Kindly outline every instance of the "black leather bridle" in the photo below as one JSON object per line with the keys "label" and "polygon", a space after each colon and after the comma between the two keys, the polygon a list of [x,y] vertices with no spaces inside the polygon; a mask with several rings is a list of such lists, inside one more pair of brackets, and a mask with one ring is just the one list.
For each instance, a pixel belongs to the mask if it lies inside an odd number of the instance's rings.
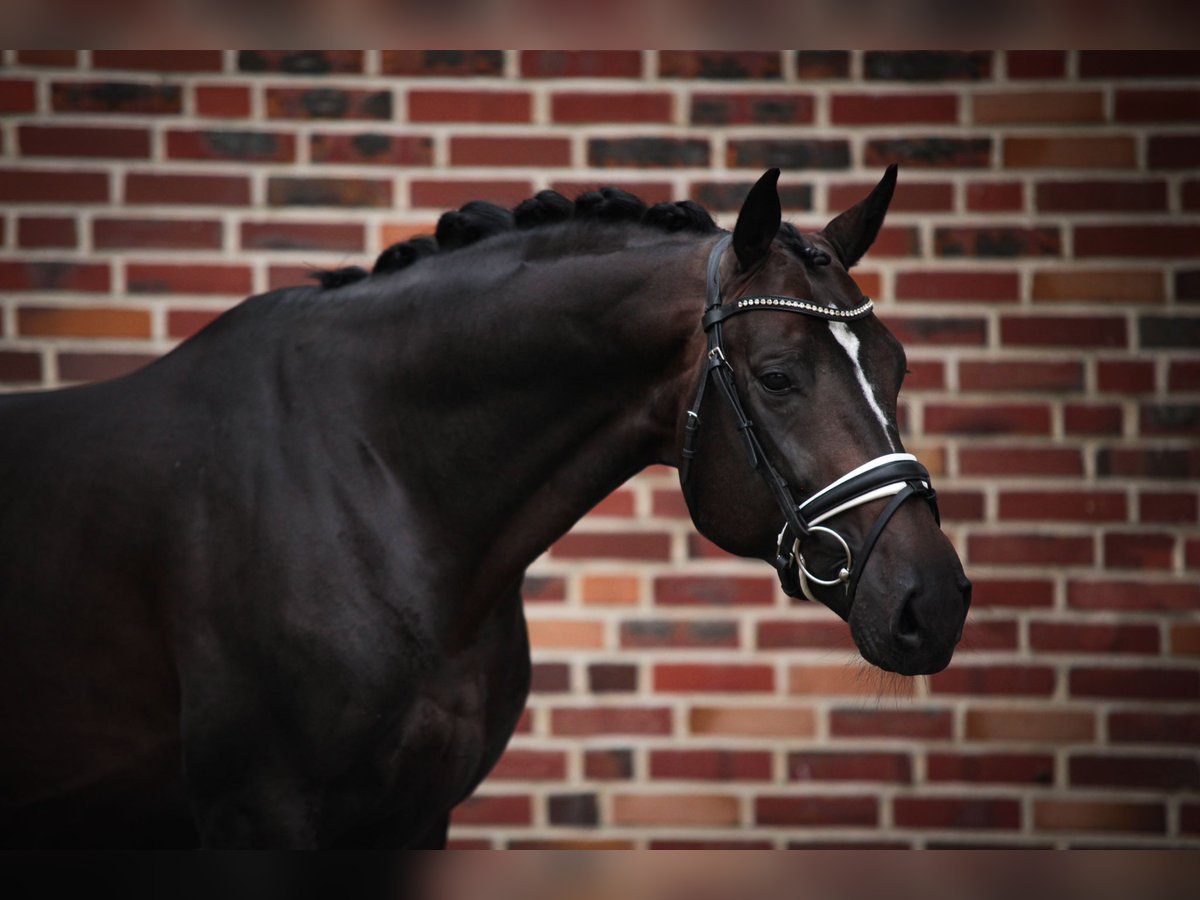
{"label": "black leather bridle", "polygon": [[[761,474],[783,515],[784,523],[777,540],[775,564],[783,590],[791,596],[815,600],[810,584],[828,586],[845,585],[847,617],[865,564],[884,527],[905,501],[913,496],[926,500],[940,526],[940,517],[929,473],[911,453],[893,453],[880,456],[844,475],[798,504],[788,483],[770,461],[740,399],[733,372],[722,346],[722,322],[735,315],[760,310],[791,312],[832,321],[853,321],[872,315],[873,305],[869,299],[854,309],[827,307],[794,297],[771,295],[744,296],[723,307],[720,289],[720,263],[732,237],[726,234],[712,247],[707,266],[707,294],[702,323],[707,336],[707,359],[693,403],[687,414],[681,458],[681,482],[686,495],[689,491],[690,462],[697,456],[696,441],[701,421],[701,408],[710,379],[715,382],[733,416],[751,467]],[[841,535],[822,523],[850,509],[886,497],[892,497],[855,553]],[[807,568],[802,552],[804,541],[816,532],[830,535],[839,543],[846,559],[834,578],[818,578]]]}

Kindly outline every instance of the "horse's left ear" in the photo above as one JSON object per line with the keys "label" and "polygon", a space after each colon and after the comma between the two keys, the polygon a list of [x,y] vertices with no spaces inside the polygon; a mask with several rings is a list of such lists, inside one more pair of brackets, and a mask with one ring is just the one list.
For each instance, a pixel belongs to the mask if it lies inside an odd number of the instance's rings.
{"label": "horse's left ear", "polygon": [[766,171],[749,192],[740,211],[733,233],[733,247],[742,271],[748,270],[767,255],[780,227],[782,215],[777,185],[780,173],[777,167]]}
{"label": "horse's left ear", "polygon": [[893,164],[888,166],[881,180],[867,197],[835,218],[825,227],[822,234],[831,245],[845,268],[850,269],[864,255],[876,238],[882,225],[894,192],[897,174],[897,166]]}

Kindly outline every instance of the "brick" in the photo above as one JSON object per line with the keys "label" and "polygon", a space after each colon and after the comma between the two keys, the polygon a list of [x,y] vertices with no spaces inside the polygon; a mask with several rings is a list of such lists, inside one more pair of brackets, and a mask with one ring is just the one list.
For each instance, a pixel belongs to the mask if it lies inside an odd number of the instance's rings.
{"label": "brick", "polygon": [[1003,742],[1044,743],[1055,745],[1074,743],[1092,743],[1095,735],[1095,722],[1092,712],[1063,709],[1013,708],[968,708],[964,718],[965,737],[970,740]]}
{"label": "brick", "polygon": [[17,333],[22,336],[31,337],[126,338],[149,338],[151,334],[150,316],[148,311],[118,307],[94,307],[80,308],[31,306],[17,308]]}
{"label": "brick", "polygon": [[502,166],[530,166],[534,167],[565,166],[570,164],[570,142],[564,138],[524,138],[452,136],[450,140],[450,161],[452,165],[497,167]]}
{"label": "brick", "polygon": [[240,244],[243,249],[254,250],[317,251],[360,253],[365,251],[363,226],[357,223],[275,222],[243,222],[240,227]]}
{"label": "brick", "polygon": [[1066,73],[1066,54],[1062,51],[1017,51],[1005,52],[1007,75],[1013,79],[1056,79],[1064,77]]}
{"label": "brick", "polygon": [[246,87],[239,85],[197,85],[194,90],[196,112],[199,116],[218,118],[248,118],[252,111],[250,90]]}
{"label": "brick", "polygon": [[926,766],[927,777],[932,782],[954,782],[974,784],[1050,785],[1054,782],[1054,757],[1047,753],[932,753],[928,755]]}
{"label": "brick", "polygon": [[559,649],[596,649],[604,646],[604,628],[602,622],[590,620],[542,619],[532,619],[527,622],[531,645],[536,650]]}
{"label": "brick", "polygon": [[910,359],[908,363],[908,371],[905,376],[903,383],[905,389],[917,391],[940,391],[946,388],[946,363],[939,361],[930,361]]}
{"label": "brick", "polygon": [[962,640],[958,649],[958,653],[989,652],[999,650],[1016,650],[1018,646],[1018,634],[1017,623],[1012,620],[988,620],[973,618],[966,621]]}
{"label": "brick", "polygon": [[1093,179],[1076,181],[1050,181],[1037,183],[1035,191],[1036,203],[1038,210],[1050,212],[1120,212],[1127,213],[1150,212],[1165,212],[1168,208],[1167,183],[1161,180],[1123,181]]}
{"label": "brick", "polygon": [[1167,380],[1168,389],[1172,391],[1189,392],[1200,391],[1200,360],[1172,360],[1169,364]]}
{"label": "brick", "polygon": [[107,263],[92,263],[57,261],[42,261],[30,262],[15,260],[0,261],[0,291],[74,292],[105,293],[110,289],[109,267]]}
{"label": "brick", "polygon": [[829,712],[829,724],[830,734],[835,737],[858,738],[886,738],[949,739],[953,732],[953,713],[946,709],[918,709],[896,710],[835,708]]}
{"label": "brick", "polygon": [[1123,348],[1127,346],[1128,338],[1125,318],[1095,315],[1085,316],[1031,316],[1003,315],[1000,320],[1000,335],[1002,343],[1009,346],[1036,347],[1110,347]]}
{"label": "brick", "polygon": [[551,709],[551,733],[558,735],[582,736],[591,735],[669,735],[672,731],[672,710],[665,707],[603,707],[571,708]]}
{"label": "brick", "polygon": [[318,119],[387,121],[393,119],[393,98],[391,90],[352,90],[323,87],[301,88],[279,87],[267,89],[265,93],[265,107],[267,118],[309,120]]}
{"label": "brick", "polygon": [[863,63],[865,78],[875,80],[924,81],[975,81],[991,79],[992,73],[992,51],[869,51],[864,54]]}
{"label": "brick", "polygon": [[1118,122],[1191,122],[1200,121],[1200,90],[1184,89],[1119,89],[1115,90],[1114,117]]}
{"label": "brick", "polygon": [[534,750],[509,747],[504,753],[488,776],[490,780],[543,781],[558,781],[565,780],[567,776],[567,765],[566,754],[562,751]]}
{"label": "brick", "polygon": [[694,125],[792,125],[813,123],[814,99],[811,94],[791,93],[716,93],[698,92],[691,95],[689,121]]}
{"label": "brick", "polygon": [[634,769],[632,751],[627,749],[605,749],[601,750],[586,750],[584,754],[584,776],[590,780],[616,781],[632,779]]}
{"label": "brick", "polygon": [[755,798],[754,806],[755,825],[771,827],[787,826],[794,827],[871,827],[877,825],[879,814],[877,798],[869,796],[805,796],[762,796]]}
{"label": "brick", "polygon": [[201,130],[170,129],[166,134],[166,144],[167,156],[171,159],[203,161],[291,162],[296,158],[296,135],[281,132],[213,129]]}
{"label": "brick", "polygon": [[980,124],[1081,124],[1102,122],[1105,117],[1103,93],[1097,91],[1021,91],[1017,92],[975,93],[971,96],[973,121]]}
{"label": "brick", "polygon": [[1133,136],[1057,137],[1005,137],[1002,148],[1003,166],[1010,168],[1110,168],[1131,169],[1136,166],[1136,144]]}
{"label": "brick", "polygon": [[715,850],[765,850],[774,849],[773,842],[766,840],[735,840],[731,839],[715,840],[666,840],[654,839],[646,843],[649,850],[657,850],[704,851]]}
{"label": "brick", "polygon": [[991,165],[992,139],[987,137],[960,138],[956,137],[926,137],[922,138],[871,139],[866,142],[864,150],[864,164],[872,168],[897,163],[903,167],[944,169],[949,168],[985,168]]}
{"label": "brick", "polygon": [[578,533],[574,532],[565,535],[553,544],[549,552],[552,557],[567,559],[610,559],[667,560],[670,555],[670,536],[663,533],[641,532],[624,532]]}
{"label": "brick", "polygon": [[1125,653],[1155,655],[1159,652],[1158,627],[1151,625],[1127,624],[1093,624],[1074,621],[1066,622],[1036,621],[1029,624],[1030,648],[1037,652],[1077,654],[1098,654]]}
{"label": "brick", "polygon": [[1089,269],[1071,269],[1067,270],[1042,270],[1034,272],[1031,297],[1036,302],[1079,302],[1083,303],[1110,302],[1122,304],[1137,303],[1162,303],[1165,298],[1164,280],[1161,272],[1151,270]]}
{"label": "brick", "polygon": [[612,663],[594,663],[588,665],[588,690],[592,693],[616,693],[637,691],[638,686],[638,669],[635,665]]}
{"label": "brick", "polygon": [[42,381],[42,357],[40,353],[14,350],[0,350],[0,382],[9,383],[32,383]]}
{"label": "brick", "polygon": [[1167,570],[1173,567],[1175,536],[1169,533],[1111,532],[1104,534],[1104,555],[1105,567],[1109,569]]}
{"label": "brick", "polygon": [[551,826],[578,827],[592,827],[598,824],[599,816],[596,794],[592,793],[554,794],[548,797],[547,805],[548,821]]}
{"label": "brick", "polygon": [[523,580],[521,589],[523,599],[528,602],[563,602],[566,598],[566,579],[562,577],[550,576],[532,576],[527,573]]}
{"label": "brick", "polygon": [[1105,256],[1124,257],[1162,257],[1167,258],[1200,256],[1200,226],[1180,225],[1125,225],[1120,227],[1106,226],[1078,226],[1075,230],[1075,254],[1080,258]]}
{"label": "brick", "polygon": [[[621,181],[629,191],[648,204],[659,202],[671,202],[675,197],[675,193],[669,182],[644,181],[634,182],[622,178]],[[573,180],[553,180],[550,187],[569,198],[577,197],[585,192],[597,190],[612,183],[611,179],[589,181]]]}
{"label": "brick", "polygon": [[1081,78],[1152,78],[1156,79],[1179,78],[1189,78],[1200,75],[1200,53],[1185,51],[1081,51],[1079,61],[1079,73]]}
{"label": "brick", "polygon": [[682,648],[736,648],[739,644],[737,623],[729,621],[695,621],[651,620],[640,619],[620,623],[620,646],[625,649],[639,649],[654,648],[659,649]]}
{"label": "brick", "polygon": [[453,810],[452,821],[454,825],[486,825],[527,826],[532,824],[532,799],[527,795],[486,795],[476,794],[459,803]]}
{"label": "brick", "polygon": [[1082,453],[1077,449],[1062,447],[1015,447],[992,445],[974,445],[959,447],[959,472],[965,476],[1031,476],[1035,477],[1080,476],[1084,473]]}
{"label": "brick", "polygon": [[688,576],[662,576],[655,579],[653,586],[655,604],[662,606],[771,606],[775,600],[775,587],[771,579],[764,577]]}
{"label": "brick", "polygon": [[998,510],[1001,520],[1034,521],[1107,522],[1122,522],[1128,519],[1128,507],[1125,493],[1121,491],[1106,491],[1083,489],[1043,491],[1004,490],[1000,493]]}
{"label": "brick", "polygon": [[895,277],[895,295],[898,300],[944,301],[1016,302],[1020,296],[1020,283],[1018,275],[1012,272],[985,272],[924,270],[917,272],[898,272]]}
{"label": "brick", "polygon": [[1113,711],[1108,715],[1108,732],[1111,743],[1156,744],[1200,746],[1200,713],[1192,712],[1181,713],[1171,712],[1147,712]]}
{"label": "brick", "polygon": [[0,113],[12,113],[33,112],[36,107],[36,84],[33,80],[0,79]]}
{"label": "brick", "polygon": [[989,227],[966,227],[952,226],[934,228],[934,250],[939,256],[950,257],[1009,258],[1021,256],[1062,256],[1061,240],[1058,228],[1042,227],[1028,228],[1003,226]]}
{"label": "brick", "polygon": [[532,181],[524,180],[434,180],[416,179],[411,184],[411,206],[417,208],[429,208],[439,210],[457,208],[473,199],[482,199],[508,206],[514,206],[533,193]]}
{"label": "brick", "polygon": [[971,211],[1022,211],[1025,207],[1024,197],[1025,189],[1021,182],[971,182],[966,185],[965,196],[967,209]]}
{"label": "brick", "polygon": [[830,99],[831,121],[838,125],[905,124],[911,123],[954,124],[958,122],[958,97],[949,93],[925,94],[907,93],[900,94],[833,94]]}
{"label": "brick", "polygon": [[1200,761],[1194,758],[1151,756],[1119,756],[1075,755],[1069,761],[1069,777],[1071,786],[1130,788],[1176,791],[1200,789]]}
{"label": "brick", "polygon": [[11,203],[62,203],[66,204],[103,203],[109,201],[109,182],[107,173],[32,169],[23,167],[0,169],[0,202]]}
{"label": "brick", "polygon": [[853,651],[855,647],[848,628],[843,622],[813,622],[780,619],[760,621],[756,627],[756,647],[760,650],[787,649],[820,649]]}
{"label": "brick", "polygon": [[154,354],[87,352],[61,352],[57,354],[58,370],[60,379],[66,382],[91,382],[111,379],[123,376],[143,367],[156,359]]}
{"label": "brick", "polygon": [[688,692],[748,693],[771,692],[775,689],[774,670],[771,666],[747,664],[658,664],[653,668],[654,690],[659,693]]}
{"label": "brick", "polygon": [[683,750],[655,750],[650,753],[650,777],[654,779],[673,780],[729,781],[766,781],[772,778],[772,766],[771,753],[764,751],[744,751],[701,749]]}
{"label": "brick", "polygon": [[195,250],[200,249],[218,250],[222,249],[223,226],[219,220],[183,220],[132,218],[125,219],[98,217],[92,222],[92,240],[94,248],[101,250],[142,248]]}
{"label": "brick", "polygon": [[1165,348],[1190,349],[1200,345],[1200,317],[1188,317],[1176,314],[1172,316],[1143,316],[1138,319],[1139,340],[1142,348]]}
{"label": "brick", "polygon": [[1173,134],[1150,136],[1147,147],[1147,163],[1151,169],[1192,169],[1200,164],[1200,135],[1191,134],[1187,135]]}
{"label": "brick", "polygon": [[1100,391],[1107,392],[1138,394],[1153,392],[1156,380],[1153,362],[1136,360],[1102,360],[1097,363],[1097,385]]}
{"label": "brick", "polygon": [[21,155],[39,157],[92,157],[112,159],[150,158],[150,131],[142,128],[67,126],[49,125],[22,125],[17,129],[19,146]]}
{"label": "brick", "polygon": [[1124,412],[1121,406],[1116,404],[1098,404],[1072,403],[1065,406],[1063,416],[1065,432],[1069,435],[1109,435],[1116,436],[1123,433]]}
{"label": "brick", "polygon": [[1059,800],[1039,799],[1034,802],[1033,811],[1034,828],[1046,831],[1092,831],[1146,833],[1164,833],[1166,826],[1165,810],[1162,804],[1072,800]]}
{"label": "brick", "polygon": [[1164,493],[1142,491],[1139,495],[1139,521],[1144,522],[1179,524],[1191,524],[1200,520],[1200,504],[1196,495],[1176,492]]}
{"label": "brick", "polygon": [[389,208],[393,207],[392,182],[388,179],[324,177],[320,178],[272,176],[267,181],[267,201],[270,206],[313,206],[379,208]]}
{"label": "brick", "polygon": [[530,122],[532,115],[532,96],[526,91],[470,91],[448,90],[414,90],[408,93],[408,121],[413,122],[487,122],[491,123],[514,122]]}
{"label": "brick", "polygon": [[844,79],[850,76],[851,54],[847,51],[808,50],[795,52],[796,77],[803,80],[830,79]]}
{"label": "brick", "polygon": [[[697,181],[691,183],[690,197],[714,213],[738,211],[752,186],[752,182],[725,182]],[[780,185],[779,192],[781,205],[785,211],[807,211],[813,209],[812,186],[805,184]]]}
{"label": "brick", "polygon": [[[987,342],[987,321],[981,318],[954,316],[940,316],[934,317],[884,315],[880,317],[888,329],[906,346],[981,346]],[[903,276],[897,275],[897,281]]]}
{"label": "brick", "polygon": [[78,52],[74,50],[22,50],[17,52],[17,60],[22,66],[71,68],[75,68],[78,64]]}
{"label": "brick", "polygon": [[997,434],[1048,435],[1051,429],[1050,407],[1041,404],[1023,403],[975,403],[971,404],[927,404],[924,413],[926,434],[992,435]]}
{"label": "brick", "polygon": [[782,54],[778,51],[690,51],[664,50],[659,53],[659,77],[666,78],[728,80],[774,80],[782,77]]}
{"label": "brick", "polygon": [[740,819],[738,798],[733,796],[701,794],[651,795],[614,794],[611,798],[611,812],[613,824],[623,826],[649,827],[666,826],[681,828],[699,828],[737,825]]}
{"label": "brick", "polygon": [[975,798],[965,799],[930,797],[896,797],[893,802],[893,818],[897,826],[903,828],[942,829],[1018,829],[1021,822],[1021,810],[1019,801],[1011,799]]}
{"label": "brick", "polygon": [[250,204],[250,181],[245,175],[163,174],[147,172],[130,172],[125,176],[124,193],[126,203],[137,205],[168,205],[245,206]]}
{"label": "brick", "polygon": [[903,753],[861,752],[850,753],[797,751],[789,753],[787,759],[787,777],[789,781],[804,782],[812,781],[859,782],[874,782],[898,784],[910,784],[912,780],[912,769],[910,757]]}
{"label": "brick", "polygon": [[1110,668],[1083,667],[1073,669],[1068,676],[1071,697],[1138,699],[1160,701],[1182,701],[1200,699],[1200,670],[1195,669],[1141,668]]}
{"label": "brick", "polygon": [[[889,209],[889,213],[902,212],[948,212],[954,209],[954,186],[946,182],[910,182],[898,183]],[[830,184],[827,190],[826,211],[835,214],[856,204],[869,194],[874,185],[866,182]]]}
{"label": "brick", "polygon": [[993,665],[970,666],[957,665],[930,676],[930,690],[935,695],[943,694],[1033,696],[1048,696],[1053,693],[1055,684],[1055,671],[1053,667],[1036,665]]}
{"label": "brick", "polygon": [[51,84],[51,106],[57,112],[94,113],[114,112],[128,114],[170,115],[182,113],[182,91],[178,85],[112,81],[102,82],[58,81]]}
{"label": "brick", "polygon": [[[581,579],[580,592],[584,605],[611,606],[623,606],[636,605],[639,601],[641,593],[641,582],[637,577],[616,575],[586,575]],[[624,628],[621,635],[624,642]]]}
{"label": "brick", "polygon": [[190,337],[215,320],[221,313],[216,310],[200,310],[178,309],[173,308],[167,311],[167,335],[173,339],[184,339]]}
{"label": "brick", "polygon": [[592,138],[587,142],[588,166],[604,168],[617,167],[650,168],[708,167],[710,159],[710,147],[707,140],[691,138],[643,137],[628,138]]}
{"label": "brick", "polygon": [[961,390],[990,392],[1003,391],[1045,391],[1057,393],[1082,390],[1085,386],[1083,365],[1077,361],[1047,361],[997,362],[964,360],[959,363],[959,386]]}
{"label": "brick", "polygon": [[95,50],[92,54],[92,67],[98,69],[118,69],[144,71],[191,72],[220,72],[223,67],[223,56],[221,50]]}
{"label": "brick", "polygon": [[722,707],[704,706],[693,706],[689,712],[689,732],[693,735],[714,735],[748,737],[782,736],[791,737],[812,737],[815,733],[815,721],[812,709],[793,705],[779,706],[743,706]]}
{"label": "brick", "polygon": [[127,287],[130,294],[171,294],[175,293],[247,296],[252,290],[251,270],[245,265],[203,264],[129,263],[126,270]]}
{"label": "brick", "polygon": [[[244,50],[238,52],[237,65],[239,71],[251,73],[269,72],[284,74],[311,75],[340,74],[354,74],[363,72],[363,52],[355,50],[312,50],[302,51],[280,50]],[[385,74],[396,74],[387,70],[388,52],[384,52]]]}
{"label": "brick", "polygon": [[1169,436],[1183,436],[1200,434],[1200,404],[1188,403],[1142,403],[1139,408],[1139,430],[1142,435]]}
{"label": "brick", "polygon": [[802,169],[844,169],[850,166],[850,153],[848,141],[838,139],[828,140],[818,139],[740,139],[727,142],[726,163],[730,168],[750,168],[781,167],[790,171]]}
{"label": "brick", "polygon": [[73,248],[77,246],[78,237],[75,219],[63,217],[30,217],[22,216],[18,222],[18,245],[24,248]]}
{"label": "brick", "polygon": [[1186,449],[1102,448],[1097,453],[1097,474],[1103,477],[1132,477],[1176,479],[1200,478],[1200,452]]}
{"label": "brick", "polygon": [[520,74],[526,78],[561,78],[565,77],[604,78],[636,78],[642,75],[642,54],[635,50],[625,51],[612,50],[608,51],[523,51],[520,55]]}
{"label": "brick", "polygon": [[1040,566],[1091,566],[1094,562],[1091,538],[1086,536],[1052,535],[1029,533],[974,535],[969,536],[967,544],[968,555],[973,564]]}
{"label": "brick", "polygon": [[318,163],[349,163],[358,166],[433,166],[433,138],[419,134],[380,134],[375,132],[349,133],[313,133],[310,143],[312,161]]}
{"label": "brick", "polygon": [[860,696],[880,699],[905,697],[913,695],[915,683],[912,679],[894,675],[872,667],[841,665],[795,665],[788,668],[788,693],[795,695],[843,696]]}
{"label": "brick", "polygon": [[1093,610],[1177,611],[1200,609],[1200,585],[1183,583],[1164,583],[1124,580],[1069,580],[1067,587],[1067,603],[1072,609]]}

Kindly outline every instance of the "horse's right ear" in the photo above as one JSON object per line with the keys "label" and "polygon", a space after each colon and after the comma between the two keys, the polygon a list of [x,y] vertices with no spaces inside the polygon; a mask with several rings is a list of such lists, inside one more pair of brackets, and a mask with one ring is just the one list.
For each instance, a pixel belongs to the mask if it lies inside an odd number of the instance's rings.
{"label": "horse's right ear", "polygon": [[773,168],[766,171],[749,192],[739,214],[733,236],[733,247],[742,270],[749,269],[765,257],[780,227],[782,212],[777,187],[780,169]]}

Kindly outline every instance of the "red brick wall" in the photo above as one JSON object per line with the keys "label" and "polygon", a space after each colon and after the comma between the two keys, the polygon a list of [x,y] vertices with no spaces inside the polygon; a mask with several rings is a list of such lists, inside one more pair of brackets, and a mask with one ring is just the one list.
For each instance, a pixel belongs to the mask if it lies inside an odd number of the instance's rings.
{"label": "red brick wall", "polygon": [[888,162],[901,162],[901,182],[888,226],[857,277],[909,349],[913,373],[905,393],[906,440],[938,477],[947,527],[977,585],[970,627],[951,669],[930,679],[883,680],[856,660],[844,626],[825,610],[786,603],[764,566],[723,556],[692,534],[671,470],[649,471],[615,493],[536,565],[527,603],[537,668],[529,711],[506,759],[456,818],[458,842],[518,847],[547,841],[646,846],[722,840],[774,847],[817,844],[1200,844],[1200,174],[1200,55],[1087,52],[860,53],[226,52],[6,52],[1,78],[0,379],[6,389],[53,386],[111,376],[159,354],[245,294],[300,280],[308,267],[369,261],[388,242],[429,227],[443,208],[478,196],[513,203],[539,188],[619,183],[652,200],[692,195],[729,223],[746,187],[767,165],[783,166],[785,206],[796,222],[816,227],[866,192]]}

